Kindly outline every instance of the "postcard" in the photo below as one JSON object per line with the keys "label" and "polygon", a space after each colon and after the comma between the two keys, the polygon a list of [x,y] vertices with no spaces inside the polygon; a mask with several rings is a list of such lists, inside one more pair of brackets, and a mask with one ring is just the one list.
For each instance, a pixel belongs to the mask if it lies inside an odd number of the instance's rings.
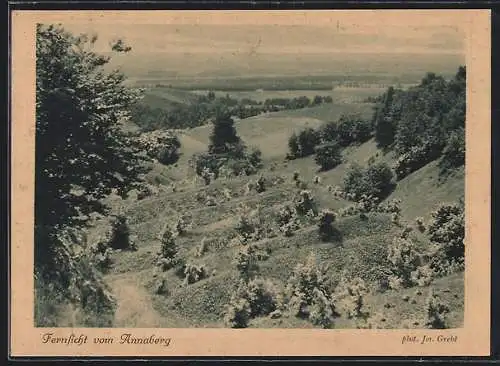
{"label": "postcard", "polygon": [[11,114],[12,148],[10,276],[10,356],[480,356],[490,353],[490,10],[412,10],[134,11],[12,11],[11,16]]}

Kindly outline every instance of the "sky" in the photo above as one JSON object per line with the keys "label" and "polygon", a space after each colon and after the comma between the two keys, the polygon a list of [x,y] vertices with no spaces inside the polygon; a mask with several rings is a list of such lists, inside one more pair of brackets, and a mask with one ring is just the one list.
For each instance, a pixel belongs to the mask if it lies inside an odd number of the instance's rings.
{"label": "sky", "polygon": [[305,12],[277,11],[200,12],[186,11],[121,13],[117,15],[94,15],[60,18],[61,22],[67,29],[77,33],[96,33],[99,37],[96,49],[101,52],[107,50],[109,41],[120,37],[137,53],[204,54],[282,54],[376,53],[459,54],[465,53],[465,26],[468,18],[463,11],[379,11],[359,11],[319,11]]}

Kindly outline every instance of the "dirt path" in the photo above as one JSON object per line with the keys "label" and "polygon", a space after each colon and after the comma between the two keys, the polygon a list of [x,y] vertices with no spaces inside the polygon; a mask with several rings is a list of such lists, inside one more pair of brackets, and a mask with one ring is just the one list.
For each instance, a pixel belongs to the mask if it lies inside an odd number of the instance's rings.
{"label": "dirt path", "polygon": [[116,298],[118,305],[115,315],[114,327],[119,327],[146,328],[153,327],[161,327],[162,321],[162,317],[152,306],[152,300],[145,288],[138,284],[133,275],[125,274],[127,275],[119,274],[121,275],[108,276],[107,281],[112,290],[112,292]]}

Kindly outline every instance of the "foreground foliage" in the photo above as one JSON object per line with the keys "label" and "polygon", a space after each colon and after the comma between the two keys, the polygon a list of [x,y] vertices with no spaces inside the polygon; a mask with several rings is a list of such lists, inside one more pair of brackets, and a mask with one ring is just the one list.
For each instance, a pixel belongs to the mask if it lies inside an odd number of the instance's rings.
{"label": "foreground foliage", "polygon": [[[105,67],[111,58],[92,52],[97,38],[85,35],[75,36],[58,26],[38,24],[36,31],[36,113],[35,212],[35,273],[40,282],[50,283],[63,298],[72,298],[68,282],[70,278],[79,278],[75,286],[83,286],[84,281],[90,281],[90,286],[98,293],[104,291],[94,275],[92,267],[84,264],[85,260],[77,261],[72,254],[73,248],[65,245],[65,241],[58,236],[68,225],[77,228],[86,226],[90,212],[106,213],[106,208],[100,200],[114,190],[120,195],[125,196],[129,190],[135,186],[146,169],[142,162],[144,158],[133,138],[125,135],[119,125],[129,117],[127,108],[137,100],[138,93],[123,86],[124,76],[118,70],[105,71]],[[117,52],[127,52],[131,49],[118,40],[111,48]],[[112,304],[103,296],[96,296],[93,301],[102,303],[104,307]],[[78,291],[88,291],[82,288]]]}

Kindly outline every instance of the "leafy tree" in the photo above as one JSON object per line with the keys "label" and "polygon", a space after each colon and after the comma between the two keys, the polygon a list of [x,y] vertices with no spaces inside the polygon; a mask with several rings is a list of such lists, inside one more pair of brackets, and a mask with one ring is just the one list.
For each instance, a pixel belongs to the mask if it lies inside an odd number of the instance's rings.
{"label": "leafy tree", "polygon": [[379,147],[386,148],[390,146],[394,142],[395,127],[388,115],[391,108],[392,103],[394,94],[394,88],[390,86],[384,96],[383,101],[381,105],[375,114],[374,122],[375,132],[375,138]]}
{"label": "leafy tree", "polygon": [[393,175],[392,171],[386,163],[370,164],[366,169],[357,164],[352,164],[346,174],[344,181],[345,192],[353,195],[355,200],[360,200],[364,195],[374,197],[381,199],[386,197],[393,187]]}
{"label": "leafy tree", "polygon": [[402,107],[395,136],[395,149],[401,155],[410,152],[420,146],[433,146],[427,151],[431,156],[417,159],[433,160],[437,158],[446,144],[446,140],[451,132],[464,126],[465,116],[465,68],[461,67],[454,78],[448,82],[444,78],[433,73],[427,73],[419,85],[411,88],[400,95]]}
{"label": "leafy tree", "polygon": [[288,155],[291,158],[295,158],[299,156],[299,145],[297,133],[293,132],[288,141],[288,146],[290,151]]}
{"label": "leafy tree", "polygon": [[319,105],[323,102],[323,98],[321,96],[317,95],[313,98],[313,100],[311,104],[312,106]]}
{"label": "leafy tree", "polygon": [[344,189],[346,193],[353,195],[357,198],[365,194],[371,190],[369,183],[365,178],[365,173],[363,168],[359,164],[353,163],[349,167],[344,178]]}
{"label": "leafy tree", "polygon": [[444,172],[450,169],[461,166],[465,164],[465,132],[463,128],[459,128],[451,133],[448,139],[442,155],[442,160],[440,161],[440,165],[442,172]]}
{"label": "leafy tree", "polygon": [[447,263],[441,263],[446,262],[455,261],[459,263],[463,263],[465,251],[464,239],[465,237],[465,217],[464,204],[461,202],[457,204],[441,204],[438,209],[431,214],[431,221],[429,225],[427,233],[431,242],[437,245],[438,252],[434,259],[435,262],[441,262],[435,265],[436,269],[442,270],[439,267]]}
{"label": "leafy tree", "polygon": [[337,122],[328,122],[321,126],[321,127],[319,131],[320,136],[323,143],[336,141],[338,136],[338,133]]}
{"label": "leafy tree", "polygon": [[336,143],[328,143],[319,146],[316,148],[315,161],[319,165],[321,170],[325,171],[333,168],[342,163],[342,154],[339,145]]}
{"label": "leafy tree", "polygon": [[[66,226],[81,227],[87,223],[85,215],[96,210],[105,214],[106,208],[100,201],[115,188],[118,194],[125,196],[127,191],[136,186],[141,173],[146,171],[138,148],[134,141],[123,133],[120,124],[129,117],[128,106],[137,101],[138,93],[124,86],[125,76],[117,70],[107,72],[104,68],[111,58],[97,54],[92,49],[98,37],[74,36],[59,26],[38,24],[36,31],[36,153],[35,176],[35,264],[37,270],[47,281],[60,284],[62,289],[67,289],[69,279],[72,275],[71,256],[62,253],[67,251],[57,237],[57,233]],[[117,53],[131,50],[120,41],[112,46]]]}
{"label": "leafy tree", "polygon": [[354,143],[362,143],[367,141],[371,137],[372,133],[372,129],[371,122],[363,119],[358,115],[342,115],[337,124],[337,129],[338,135],[337,139],[339,144],[344,147]]}
{"label": "leafy tree", "polygon": [[369,165],[366,171],[366,178],[371,186],[371,192],[366,195],[381,198],[385,198],[390,192],[393,187],[392,181],[394,176],[392,171],[390,167],[385,163],[381,162],[382,163],[373,164]]}
{"label": "leafy tree", "polygon": [[310,128],[306,128],[299,133],[298,138],[299,152],[299,156],[302,157],[308,156],[313,154],[316,146],[320,142],[319,135],[314,129]]}
{"label": "leafy tree", "polygon": [[214,154],[231,154],[235,156],[241,155],[242,149],[242,142],[235,129],[234,122],[228,109],[220,106],[216,111],[216,115],[214,120],[212,133],[210,136],[209,153]]}

